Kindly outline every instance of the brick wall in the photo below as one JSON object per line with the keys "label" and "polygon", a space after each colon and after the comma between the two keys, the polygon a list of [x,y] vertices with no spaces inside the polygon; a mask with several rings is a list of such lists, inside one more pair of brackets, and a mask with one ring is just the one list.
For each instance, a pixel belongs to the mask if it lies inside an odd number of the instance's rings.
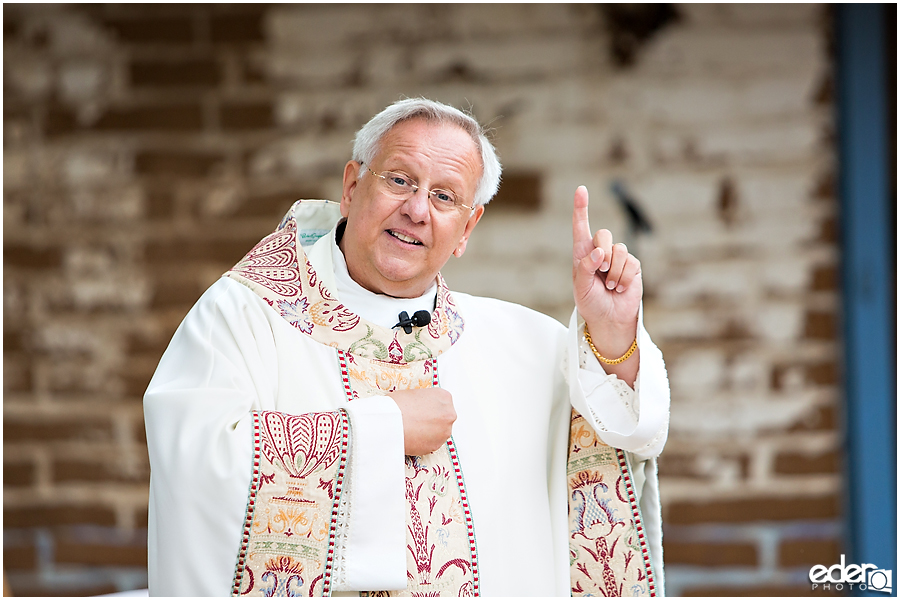
{"label": "brick wall", "polygon": [[[780,594],[808,592],[808,566],[836,561],[841,547],[838,308],[834,137],[829,15],[820,5],[714,5],[634,8],[554,5],[6,5],[4,11],[4,566],[15,594],[86,594],[145,586],[148,468],[140,397],[171,334],[198,295],[252,246],[298,197],[337,197],[354,129],[398,97],[423,95],[473,109],[477,117],[492,124],[507,176],[499,199],[489,208],[463,259],[450,262],[444,272],[454,288],[524,303],[566,321],[571,310],[569,245],[572,192],[582,182],[592,191],[592,225],[611,227],[643,259],[647,326],[668,357],[673,397],[670,441],[661,462],[669,594]],[[609,185],[618,180],[651,222],[652,233],[635,233]]]}

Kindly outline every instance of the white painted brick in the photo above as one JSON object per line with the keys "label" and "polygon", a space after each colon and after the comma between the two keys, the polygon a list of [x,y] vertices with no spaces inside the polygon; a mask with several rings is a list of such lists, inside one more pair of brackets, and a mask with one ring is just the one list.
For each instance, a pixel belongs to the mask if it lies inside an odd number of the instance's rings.
{"label": "white painted brick", "polygon": [[826,56],[823,37],[811,26],[786,31],[774,29],[745,30],[737,31],[724,28],[705,28],[701,29],[675,28],[664,31],[650,41],[644,49],[641,61],[637,68],[641,74],[672,75],[701,74],[717,77],[729,77],[759,74],[807,73],[818,72],[826,66]]}
{"label": "white painted brick", "polygon": [[818,82],[818,72],[805,72],[797,76],[775,78],[769,77],[735,81],[705,77],[696,77],[671,79],[646,78],[642,80],[637,97],[637,105],[632,108],[640,111],[645,118],[657,123],[680,125],[746,121],[802,114],[807,111],[812,101],[813,89]]}
{"label": "white painted brick", "polygon": [[463,3],[453,5],[446,26],[452,32],[465,37],[517,36],[526,31],[533,36],[554,32],[564,31],[571,34],[588,28],[600,30],[599,16],[594,7],[586,5],[520,4],[477,4]]}
{"label": "white painted brick", "polygon": [[798,26],[806,26],[819,20],[822,9],[821,5],[813,4],[774,4],[754,3],[698,4],[678,4],[677,9],[691,28],[707,27],[720,24],[744,27],[788,28]]}
{"label": "white painted brick", "polygon": [[671,215],[694,215],[698,213],[710,214],[715,208],[720,177],[715,175],[694,173],[683,171],[654,175],[642,178],[632,184],[636,199],[647,212],[652,222],[664,223]]}
{"label": "white painted brick", "polygon": [[727,377],[728,387],[735,390],[764,392],[769,388],[770,363],[760,355],[753,353],[743,353],[731,359],[727,368]]}
{"label": "white painted brick", "polygon": [[105,86],[108,85],[109,75],[105,66],[97,61],[85,61],[70,61],[60,67],[59,74],[59,86],[63,99],[70,102],[83,102],[93,98],[104,91]]}
{"label": "white painted brick", "polygon": [[[656,340],[686,339],[709,338],[715,335],[723,325],[721,317],[699,307],[671,308],[658,304],[654,305],[648,304],[644,308],[644,322],[647,329]],[[676,370],[671,370],[669,374],[673,375]]]}
{"label": "white painted brick", "polygon": [[72,186],[90,185],[105,182],[112,178],[117,169],[117,160],[116,155],[110,152],[81,150],[71,153],[65,160],[64,167],[64,176],[68,184]]}
{"label": "white painted brick", "polygon": [[523,39],[477,42],[455,47],[426,46],[416,55],[415,71],[419,76],[428,77],[448,72],[455,65],[460,64],[477,73],[500,80],[530,76],[555,76],[582,68],[601,55],[599,44],[575,40],[565,37],[551,38]]}
{"label": "white painted brick", "polygon": [[46,96],[53,89],[53,73],[51,64],[46,58],[11,52],[5,56],[4,65],[4,83],[10,86],[14,94],[23,96],[27,98],[36,98]]}
{"label": "white painted brick", "polygon": [[822,133],[817,123],[810,121],[804,122],[769,123],[752,127],[724,127],[702,132],[697,137],[697,152],[702,159],[733,163],[748,163],[776,164],[780,161],[803,160],[816,155],[821,139]]}
{"label": "white painted brick", "polygon": [[802,333],[803,321],[805,314],[803,306],[795,302],[769,302],[753,309],[750,321],[756,333],[765,339],[774,342],[785,343],[799,339]]}
{"label": "white painted brick", "polygon": [[265,63],[266,72],[272,79],[287,84],[305,86],[330,86],[343,83],[350,77],[359,62],[358,57],[350,53],[329,51],[329,49],[292,49],[270,54]]}
{"label": "white painted brick", "polygon": [[771,210],[788,211],[797,211],[810,203],[810,193],[814,183],[814,174],[801,170],[800,172],[784,173],[745,173],[735,178],[739,203],[754,213],[770,214]]}
{"label": "white painted brick", "polygon": [[127,270],[120,270],[103,273],[88,279],[73,279],[69,284],[75,305],[80,309],[108,308],[113,307],[135,310],[148,306],[152,295],[152,286],[143,276],[131,273]]}
{"label": "white painted brick", "polygon": [[682,388],[714,390],[722,386],[725,378],[725,364],[724,355],[718,350],[699,349],[681,354],[675,361],[670,363],[671,371],[669,375],[670,379],[670,384],[673,390]]}
{"label": "white painted brick", "polygon": [[264,23],[264,28],[267,38],[274,47],[287,49],[302,47],[313,49],[331,45],[330,52],[321,52],[319,58],[327,58],[342,54],[342,45],[352,42],[356,39],[369,37],[373,30],[373,19],[377,12],[377,7],[360,5],[349,11],[346,6],[336,5],[321,4],[292,7],[282,6],[266,12]]}
{"label": "white painted brick", "polygon": [[129,185],[103,189],[75,189],[70,196],[70,200],[75,218],[90,221],[103,221],[110,222],[135,221],[144,215],[144,188],[135,183]]}
{"label": "white painted brick", "polygon": [[[702,435],[714,438],[726,438],[731,435],[754,434],[767,430],[784,430],[796,423],[814,402],[814,398],[808,393],[798,393],[789,398],[781,398],[773,399],[761,394],[727,394],[721,393],[714,396],[691,394],[680,395],[677,404],[673,398],[673,408],[670,418],[671,432],[676,435]],[[673,396],[677,392],[673,385]]]}

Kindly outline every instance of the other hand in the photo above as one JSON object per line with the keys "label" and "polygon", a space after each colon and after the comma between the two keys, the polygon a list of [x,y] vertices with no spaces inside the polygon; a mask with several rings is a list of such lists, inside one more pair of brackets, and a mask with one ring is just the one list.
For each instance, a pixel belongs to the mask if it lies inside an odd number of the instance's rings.
{"label": "other hand", "polygon": [[451,436],[453,424],[457,417],[450,392],[437,387],[411,390],[399,390],[388,394],[400,408],[403,421],[405,455],[423,456],[440,448]]}
{"label": "other hand", "polygon": [[613,244],[613,236],[609,230],[601,229],[592,234],[588,214],[589,199],[587,189],[580,185],[575,192],[573,211],[573,288],[575,303],[590,332],[596,347],[606,358],[617,358],[627,351],[636,336],[638,315],[643,291],[640,263],[622,243]]}

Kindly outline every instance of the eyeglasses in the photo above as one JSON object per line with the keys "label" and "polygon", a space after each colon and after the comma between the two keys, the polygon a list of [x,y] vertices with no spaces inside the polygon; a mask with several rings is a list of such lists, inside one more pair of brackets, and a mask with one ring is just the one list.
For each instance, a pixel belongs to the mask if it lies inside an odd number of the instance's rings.
{"label": "eyeglasses", "polygon": [[[369,172],[381,179],[388,194],[399,200],[409,200],[420,188],[413,180],[401,173],[390,171],[385,171],[379,174],[367,167]],[[441,212],[449,212],[461,208],[474,210],[473,206],[466,205],[454,191],[440,189],[426,190],[422,188],[427,194],[433,206]]]}

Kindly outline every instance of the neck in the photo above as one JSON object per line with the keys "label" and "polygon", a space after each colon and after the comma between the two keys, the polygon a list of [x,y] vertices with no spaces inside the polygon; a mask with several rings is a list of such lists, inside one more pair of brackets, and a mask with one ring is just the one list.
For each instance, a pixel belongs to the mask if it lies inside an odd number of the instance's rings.
{"label": "neck", "polygon": [[397,323],[399,312],[404,311],[411,315],[419,310],[434,311],[437,291],[436,279],[423,293],[412,296],[395,296],[374,291],[361,284],[351,276],[341,248],[336,244],[332,244],[332,260],[336,286],[335,292],[342,303],[354,313],[371,322],[386,328],[391,328]]}

